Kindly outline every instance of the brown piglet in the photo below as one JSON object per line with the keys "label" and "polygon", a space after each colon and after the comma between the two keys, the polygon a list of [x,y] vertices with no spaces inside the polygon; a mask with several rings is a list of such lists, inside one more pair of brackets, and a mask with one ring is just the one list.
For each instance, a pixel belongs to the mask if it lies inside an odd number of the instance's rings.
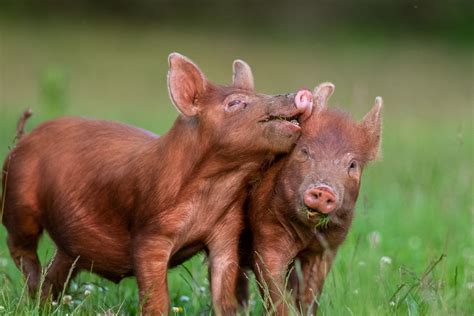
{"label": "brown piglet", "polygon": [[238,241],[243,222],[241,209],[246,195],[246,186],[264,162],[276,155],[290,152],[300,134],[300,125],[311,114],[313,98],[310,91],[301,91],[296,95],[290,94],[272,96],[255,93],[251,68],[244,61],[236,60],[233,65],[233,83],[227,86],[210,83],[195,64],[180,54],[174,53],[169,56],[168,86],[171,100],[181,113],[168,133],[161,137],[142,129],[115,122],[69,117],[52,120],[39,125],[30,133],[22,136],[22,127],[28,114],[20,121],[17,144],[5,160],[2,185],[4,202],[3,222],[8,232],[8,246],[12,257],[27,279],[28,289],[33,293],[38,289],[41,269],[36,250],[41,233],[46,229],[57,247],[57,252],[48,267],[42,292],[44,298],[50,291],[54,295],[61,293],[70,270],[73,275],[82,270],[90,270],[116,283],[126,276],[136,275],[144,314],[156,315],[169,313],[169,296],[167,284],[167,270],[202,250],[208,252],[213,305],[217,314],[234,314],[236,309],[235,290],[238,271]]}
{"label": "brown piglet", "polygon": [[[270,168],[261,181],[252,191],[249,198],[247,214],[248,226],[241,239],[242,267],[252,267],[256,275],[269,310],[279,315],[287,315],[289,310],[283,298],[287,281],[295,300],[296,308],[304,314],[311,314],[317,310],[317,302],[325,280],[336,254],[338,248],[345,239],[351,224],[360,187],[362,172],[368,162],[373,160],[378,156],[381,132],[381,115],[382,99],[377,97],[374,106],[360,123],[356,122],[345,113],[339,110],[327,109],[327,101],[335,88],[331,83],[323,83],[314,90],[315,107],[310,118],[302,124],[302,134],[292,152],[277,162]],[[301,264],[302,275],[296,273],[294,267],[297,259]]]}

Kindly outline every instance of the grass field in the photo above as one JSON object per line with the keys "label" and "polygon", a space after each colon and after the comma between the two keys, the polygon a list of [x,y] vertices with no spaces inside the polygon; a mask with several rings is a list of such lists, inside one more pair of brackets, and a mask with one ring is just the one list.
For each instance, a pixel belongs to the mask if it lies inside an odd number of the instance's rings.
{"label": "grass field", "polygon": [[[337,87],[330,104],[339,104],[359,119],[370,108],[376,95],[384,96],[383,160],[373,163],[365,173],[354,224],[327,280],[321,303],[320,315],[474,315],[474,299],[473,114],[473,78],[472,49],[438,42],[405,37],[386,38],[324,34],[298,38],[253,36],[163,28],[126,27],[118,24],[64,24],[46,23],[39,25],[0,21],[0,157],[4,157],[12,143],[17,118],[24,107],[31,106],[36,113],[27,126],[29,130],[44,120],[63,114],[79,115],[121,121],[162,133],[168,130],[177,114],[168,99],[166,87],[167,53],[177,50],[196,61],[212,81],[223,83],[230,82],[232,59],[243,58],[253,67],[258,91],[269,93],[293,91],[303,86],[312,87],[323,81],[332,81]],[[89,273],[81,273],[72,283],[63,302],[42,305],[26,296],[23,278],[11,260],[5,242],[6,232],[3,225],[0,229],[0,315],[87,315],[136,314],[138,303],[135,279],[127,279],[116,285]],[[200,255],[170,272],[169,282],[175,314],[206,315],[211,313],[209,286],[205,258]],[[265,312],[255,287],[251,294],[252,303],[247,314],[260,315]],[[40,258],[46,263],[55,250],[47,236],[41,240]]]}

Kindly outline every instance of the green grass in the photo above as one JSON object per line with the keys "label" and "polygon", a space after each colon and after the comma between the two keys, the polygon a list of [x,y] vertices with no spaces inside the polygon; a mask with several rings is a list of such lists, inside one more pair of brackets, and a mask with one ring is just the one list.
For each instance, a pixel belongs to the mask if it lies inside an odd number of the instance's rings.
{"label": "green grass", "polygon": [[[165,77],[167,53],[177,50],[193,58],[215,82],[230,82],[232,58],[244,58],[253,66],[258,90],[271,93],[293,91],[303,86],[312,87],[323,81],[333,81],[338,89],[329,104],[341,104],[359,119],[370,108],[376,95],[384,96],[383,159],[369,166],[364,176],[354,224],[328,278],[321,301],[320,315],[474,315],[474,255],[473,158],[472,62],[469,52],[437,43],[399,39],[392,41],[335,41],[329,37],[293,38],[283,42],[265,38],[251,38],[241,34],[192,33],[166,29],[141,29],[138,25],[130,28],[119,25],[64,25],[60,28],[47,24],[39,28],[11,23],[1,25],[3,46],[0,62],[0,156],[4,157],[14,136],[16,121],[24,107],[31,106],[35,113],[28,125],[28,129],[60,113],[118,120],[143,127],[158,133],[166,133],[177,114],[168,100]],[[70,314],[83,315],[115,313],[135,314],[138,305],[136,283],[132,277],[116,285],[85,271],[75,278],[67,292],[71,302],[40,306],[36,300],[27,298],[23,279],[11,260],[6,247],[4,226],[0,230],[0,315]],[[179,315],[211,314],[210,296],[205,259],[200,255],[170,272],[169,279],[172,306],[180,308]],[[249,315],[261,315],[265,310],[253,283]],[[46,263],[55,250],[46,236],[41,242],[40,257]]]}

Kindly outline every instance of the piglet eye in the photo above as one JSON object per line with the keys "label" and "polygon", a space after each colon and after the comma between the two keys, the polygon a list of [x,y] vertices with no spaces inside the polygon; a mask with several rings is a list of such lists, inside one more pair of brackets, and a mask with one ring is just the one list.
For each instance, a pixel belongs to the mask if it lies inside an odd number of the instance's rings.
{"label": "piglet eye", "polygon": [[247,105],[248,104],[242,101],[243,100],[236,99],[231,101],[226,105],[226,110],[230,112],[236,111],[236,110],[245,108]]}
{"label": "piglet eye", "polygon": [[352,176],[357,174],[358,172],[358,165],[356,161],[354,160],[353,160],[349,163],[348,170],[348,174]]}
{"label": "piglet eye", "polygon": [[297,155],[297,159],[302,162],[304,162],[308,160],[309,156],[310,156],[309,151],[306,147],[304,147],[300,149]]}
{"label": "piglet eye", "polygon": [[232,100],[234,101],[231,101],[228,103],[228,107],[231,107],[239,104],[243,101],[237,100]]}

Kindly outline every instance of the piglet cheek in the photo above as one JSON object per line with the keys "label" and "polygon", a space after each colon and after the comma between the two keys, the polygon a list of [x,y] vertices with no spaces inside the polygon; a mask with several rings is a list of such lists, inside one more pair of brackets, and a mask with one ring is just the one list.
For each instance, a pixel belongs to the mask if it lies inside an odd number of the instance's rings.
{"label": "piglet cheek", "polygon": [[302,114],[300,117],[300,122],[301,122],[307,119],[311,114],[313,107],[313,96],[311,91],[304,89],[299,91],[298,92],[295,97],[295,104]]}

